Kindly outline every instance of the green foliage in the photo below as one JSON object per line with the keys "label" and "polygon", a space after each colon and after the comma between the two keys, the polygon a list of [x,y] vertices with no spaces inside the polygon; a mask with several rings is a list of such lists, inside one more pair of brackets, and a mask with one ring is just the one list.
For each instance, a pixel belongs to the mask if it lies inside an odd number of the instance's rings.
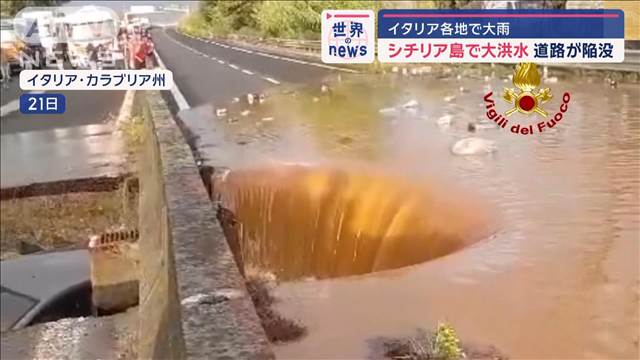
{"label": "green foliage", "polygon": [[263,1],[257,9],[255,16],[258,30],[266,35],[275,37],[298,38],[314,38],[311,33],[319,34],[321,26],[321,14],[324,9],[370,9],[377,10],[377,4],[373,1]]}
{"label": "green foliage", "polygon": [[[380,9],[394,7],[396,3],[381,1],[348,1],[340,0],[318,1],[249,1],[245,0],[233,1],[203,0],[201,4],[200,10],[182,21],[179,27],[182,31],[198,36],[205,36],[214,35],[225,36],[232,33],[246,36],[263,37],[293,38],[315,40],[319,39],[321,26],[321,12],[326,9],[370,9],[376,12]],[[434,1],[415,1],[414,6],[421,8],[434,8]]]}
{"label": "green foliage", "polygon": [[3,16],[12,16],[21,10],[26,7],[52,6],[61,2],[62,1],[50,0],[0,0],[0,14]]}
{"label": "green foliage", "polygon": [[254,16],[256,9],[261,3],[254,1],[241,0],[243,1],[220,1],[216,2],[216,6],[214,6],[217,11],[216,14],[221,16],[228,21],[228,24],[232,30],[238,30],[244,27],[255,27],[256,24]]}
{"label": "green foliage", "polygon": [[[183,22],[182,27],[184,31],[193,30],[192,34],[197,35],[206,32],[217,35],[236,34],[288,38],[319,39],[321,27],[321,12],[326,9],[370,9],[377,12],[380,8],[394,7],[394,2],[368,1],[346,1],[342,0],[314,1],[231,1],[206,0],[201,2],[200,11]],[[435,7],[433,1],[416,1],[416,6],[423,8],[430,8]]]}
{"label": "green foliage", "polygon": [[213,35],[226,36],[231,32],[230,21],[221,14],[218,9],[214,7],[206,10],[195,12],[184,18],[178,25],[178,29],[183,32],[196,36],[206,37]]}
{"label": "green foliage", "polygon": [[135,153],[139,148],[142,144],[144,139],[145,129],[144,119],[140,116],[133,116],[133,117],[123,122],[119,125],[119,129],[122,133],[124,138],[127,145],[127,149],[131,152]]}
{"label": "green foliage", "polygon": [[445,360],[456,360],[464,357],[464,354],[460,346],[460,342],[455,331],[452,326],[446,323],[439,323],[435,334],[431,340],[430,351],[435,358]]}

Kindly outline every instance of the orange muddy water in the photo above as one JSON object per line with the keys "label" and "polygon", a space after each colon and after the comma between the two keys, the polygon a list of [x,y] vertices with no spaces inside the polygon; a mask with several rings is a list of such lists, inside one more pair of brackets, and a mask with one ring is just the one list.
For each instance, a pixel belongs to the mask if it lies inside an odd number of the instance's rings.
{"label": "orange muddy water", "polygon": [[235,236],[244,266],[272,273],[281,281],[292,280],[311,276],[318,279],[363,274],[417,264],[452,253],[487,237],[490,233],[488,217],[467,201],[464,205],[434,193],[424,186],[387,174],[351,167],[347,169],[293,165],[280,165],[267,167],[232,171],[225,179],[214,186],[223,206],[235,215]]}
{"label": "orange muddy water", "polygon": [[[494,345],[515,359],[638,359],[639,342],[640,92],[638,85],[621,84],[614,89],[598,78],[562,77],[548,84],[554,97],[544,106],[551,115],[559,109],[564,91],[572,94],[568,110],[561,123],[539,135],[515,135],[506,129],[486,128],[469,135],[467,124],[485,119],[483,97],[489,91],[499,94],[508,83],[505,74],[487,78],[475,73],[456,78],[383,76],[332,83],[328,95],[318,88],[270,95],[265,104],[244,117],[230,112],[231,122],[215,119],[223,146],[216,145],[209,153],[209,160],[232,168],[223,202],[237,211],[244,228],[239,229],[244,258],[254,269],[273,273],[283,280],[275,290],[278,310],[285,316],[298,319],[309,329],[303,340],[274,347],[279,358],[342,359],[378,357],[373,346],[379,337],[413,335],[417,328],[433,328],[439,320],[449,321],[466,341]],[[451,145],[470,135],[494,142],[496,152],[467,156],[452,155]],[[535,124],[543,119],[515,114],[509,120]],[[495,94],[496,106],[503,112],[509,107]]]}

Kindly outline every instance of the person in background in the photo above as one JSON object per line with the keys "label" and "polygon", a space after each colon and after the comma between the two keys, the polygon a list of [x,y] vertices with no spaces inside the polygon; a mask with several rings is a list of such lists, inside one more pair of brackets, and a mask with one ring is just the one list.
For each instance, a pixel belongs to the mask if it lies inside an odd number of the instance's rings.
{"label": "person in background", "polygon": [[2,85],[3,89],[8,87],[8,82],[11,81],[11,73],[10,64],[7,58],[6,51],[5,53],[4,49],[0,49],[0,72],[2,77],[1,82],[2,80]]}
{"label": "person in background", "polygon": [[156,65],[154,59],[154,44],[152,40],[151,36],[147,31],[144,39],[146,48],[146,57],[145,61],[146,63],[146,67],[149,69],[153,69]]}
{"label": "person in background", "polygon": [[98,69],[99,67],[98,61],[99,57],[100,46],[95,46],[91,43],[89,43],[86,48],[88,57],[89,59],[89,64],[91,69]]}
{"label": "person in background", "polygon": [[139,32],[133,36],[134,38],[132,46],[133,64],[133,68],[138,70],[139,69],[146,69],[146,60],[148,51],[147,50],[147,46],[146,42],[142,37]]}

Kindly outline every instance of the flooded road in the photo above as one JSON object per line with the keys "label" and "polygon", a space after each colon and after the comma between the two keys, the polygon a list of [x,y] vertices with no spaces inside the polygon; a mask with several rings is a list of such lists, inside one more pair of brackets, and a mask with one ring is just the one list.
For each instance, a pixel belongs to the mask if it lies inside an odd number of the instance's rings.
{"label": "flooded road", "polygon": [[[299,319],[308,327],[308,335],[299,342],[275,346],[279,358],[359,358],[380,356],[372,352],[372,345],[378,337],[413,335],[417,328],[433,328],[439,319],[449,321],[466,341],[494,345],[514,358],[541,359],[630,359],[638,357],[640,285],[639,267],[640,245],[640,87],[623,83],[613,88],[596,78],[562,78],[546,84],[554,96],[544,107],[551,115],[558,111],[564,91],[571,94],[570,106],[562,122],[540,134],[520,135],[486,125],[483,96],[491,90],[501,113],[511,107],[500,99],[503,87],[512,87],[505,73],[491,78],[479,73],[460,78],[429,76],[405,77],[395,74],[373,77],[347,78],[330,83],[328,87],[271,94],[261,107],[245,105],[243,99],[230,107],[227,114],[216,118],[212,107],[197,108],[188,116],[207,119],[211,133],[198,139],[204,162],[239,169],[285,162],[315,166],[366,167],[412,180],[464,206],[468,199],[481,199],[481,206],[473,208],[497,223],[490,237],[449,255],[416,265],[374,273],[319,280],[306,278],[281,283],[276,290],[279,310],[286,316]],[[477,155],[461,156],[453,154],[451,148],[460,138],[478,137],[492,149]],[[512,118],[528,126],[542,119],[515,114]],[[474,123],[475,133],[469,134],[469,123]]]}

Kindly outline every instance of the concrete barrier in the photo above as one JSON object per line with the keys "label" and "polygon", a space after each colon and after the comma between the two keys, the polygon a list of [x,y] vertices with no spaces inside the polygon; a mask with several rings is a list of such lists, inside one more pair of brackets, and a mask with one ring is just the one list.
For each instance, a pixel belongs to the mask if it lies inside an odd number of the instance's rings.
{"label": "concrete barrier", "polygon": [[138,356],[142,359],[265,359],[274,358],[273,353],[221,228],[215,218],[215,212],[189,148],[159,92],[150,91],[138,94],[147,98],[144,104],[146,131],[139,171],[140,185],[140,274],[139,343]]}

